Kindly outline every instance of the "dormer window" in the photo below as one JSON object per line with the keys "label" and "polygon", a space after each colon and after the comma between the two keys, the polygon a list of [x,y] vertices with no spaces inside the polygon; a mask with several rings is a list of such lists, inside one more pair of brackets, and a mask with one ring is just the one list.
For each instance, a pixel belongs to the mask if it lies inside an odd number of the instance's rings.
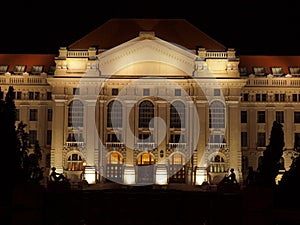
{"label": "dormer window", "polygon": [[247,67],[241,67],[239,68],[240,76],[247,76],[248,74]]}
{"label": "dormer window", "polygon": [[13,72],[12,70],[13,74],[21,74],[25,72],[26,68],[26,66],[24,65],[16,65],[15,67],[14,65]]}
{"label": "dormer window", "polygon": [[34,75],[38,75],[42,73],[43,72],[43,68],[45,68],[41,65],[35,65],[31,67],[31,69],[30,73]]}
{"label": "dormer window", "polygon": [[255,75],[259,76],[263,76],[266,75],[266,71],[265,67],[253,67],[253,71]]}
{"label": "dormer window", "polygon": [[300,76],[300,67],[289,67],[289,71],[292,76]]}
{"label": "dormer window", "polygon": [[8,67],[10,66],[7,65],[0,65],[0,74],[4,74],[8,71]]}
{"label": "dormer window", "polygon": [[284,71],[282,67],[271,67],[271,71],[272,75],[277,76],[282,76],[284,73]]}

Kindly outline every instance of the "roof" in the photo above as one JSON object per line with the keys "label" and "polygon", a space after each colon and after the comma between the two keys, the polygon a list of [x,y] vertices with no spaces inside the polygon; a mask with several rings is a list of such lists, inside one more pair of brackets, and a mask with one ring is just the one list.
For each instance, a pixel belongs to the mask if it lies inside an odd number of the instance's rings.
{"label": "roof", "polygon": [[255,56],[244,55],[240,56],[240,62],[239,67],[246,67],[248,72],[252,73],[253,69],[253,67],[265,67],[266,71],[267,74],[271,74],[271,67],[282,67],[284,71],[285,74],[289,74],[289,67],[300,67],[300,56]]}
{"label": "roof", "polygon": [[92,46],[101,49],[110,49],[132,39],[137,37],[141,31],[154,32],[155,36],[166,41],[180,45],[188,49],[195,50],[199,47],[203,47],[207,50],[224,50],[227,48],[215,40],[184,19],[111,19],[96,29],[67,47],[71,50],[80,49],[87,49]]}
{"label": "roof", "polygon": [[43,65],[44,67],[44,72],[48,72],[49,67],[55,65],[54,59],[56,55],[57,54],[0,54],[0,65],[7,65],[9,66],[8,71],[9,72],[13,71],[14,66],[19,65],[25,65],[26,67],[26,72],[30,72],[32,66]]}

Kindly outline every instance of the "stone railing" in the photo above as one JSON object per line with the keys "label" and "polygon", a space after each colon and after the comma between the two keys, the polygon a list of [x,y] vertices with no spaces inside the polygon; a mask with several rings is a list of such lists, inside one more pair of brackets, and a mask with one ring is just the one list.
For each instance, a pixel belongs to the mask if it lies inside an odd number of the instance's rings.
{"label": "stone railing", "polygon": [[261,86],[259,87],[266,86],[284,86],[299,87],[300,85],[300,78],[293,77],[285,78],[269,78],[263,77],[265,78],[249,78],[246,83],[246,86]]}
{"label": "stone railing", "polygon": [[6,75],[1,75],[0,78],[0,84],[10,84],[14,85],[23,84],[47,84],[47,75],[44,73],[38,76],[36,75],[29,75],[28,73],[24,73],[21,75],[12,75],[9,73],[4,74]]}

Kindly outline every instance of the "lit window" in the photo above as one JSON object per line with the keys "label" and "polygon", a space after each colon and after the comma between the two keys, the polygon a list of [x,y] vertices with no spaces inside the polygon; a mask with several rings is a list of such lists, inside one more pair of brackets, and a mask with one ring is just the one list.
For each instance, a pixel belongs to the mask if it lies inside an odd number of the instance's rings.
{"label": "lit window", "polygon": [[214,101],[210,104],[209,111],[209,127],[212,128],[225,128],[225,105],[220,101]]}
{"label": "lit window", "polygon": [[68,112],[68,127],[83,127],[83,123],[84,109],[83,104],[81,101],[77,100],[73,100],[69,105]]}
{"label": "lit window", "polygon": [[266,72],[265,67],[253,67],[253,71],[255,75],[262,76],[266,75]]}
{"label": "lit window", "polygon": [[3,74],[7,72],[9,67],[8,65],[0,65],[0,74]]}
{"label": "lit window", "polygon": [[300,67],[289,67],[289,71],[292,76],[300,76]]}
{"label": "lit window", "polygon": [[83,162],[82,157],[79,153],[77,154],[78,153],[74,153],[70,154],[67,158],[67,170],[72,171],[82,171],[83,169]]}
{"label": "lit window", "polygon": [[41,65],[35,65],[31,67],[31,69],[30,73],[34,75],[37,75],[42,73],[43,72],[43,68],[45,68]]}
{"label": "lit window", "polygon": [[25,72],[26,68],[26,66],[24,65],[16,65],[15,67],[14,65],[13,72],[12,70],[13,74],[21,74]]}
{"label": "lit window", "polygon": [[282,67],[271,67],[271,73],[276,76],[276,75],[279,76],[283,75],[284,73],[284,71]]}

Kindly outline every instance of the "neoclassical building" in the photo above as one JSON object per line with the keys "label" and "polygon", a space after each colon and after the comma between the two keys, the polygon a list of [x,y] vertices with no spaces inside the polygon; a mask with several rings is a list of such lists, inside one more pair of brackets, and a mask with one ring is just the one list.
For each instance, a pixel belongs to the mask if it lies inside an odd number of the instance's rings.
{"label": "neoclassical building", "polygon": [[26,122],[31,143],[38,139],[43,151],[43,165],[47,168],[45,173],[49,175],[49,168],[56,167],[58,172],[64,173],[73,183],[83,178],[91,184],[106,182],[114,182],[130,185],[181,183],[200,185],[205,181],[216,185],[233,167],[240,183],[244,181],[249,165],[256,170],[268,142],[273,122],[277,120],[284,126],[285,142],[281,171],[288,170],[293,158],[299,154],[300,142],[300,56],[237,56],[234,48],[228,48],[210,37],[184,19],[111,19],[90,33],[68,46],[58,49],[58,54],[0,54],[0,98],[4,98],[9,86],[13,86],[15,91],[15,102],[17,109],[17,123],[21,121]]}

